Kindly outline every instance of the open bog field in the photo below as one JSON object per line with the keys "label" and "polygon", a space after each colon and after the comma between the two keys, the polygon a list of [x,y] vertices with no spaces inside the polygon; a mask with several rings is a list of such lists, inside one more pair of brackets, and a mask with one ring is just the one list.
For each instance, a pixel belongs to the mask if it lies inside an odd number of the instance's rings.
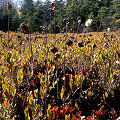
{"label": "open bog field", "polygon": [[80,120],[84,115],[84,119],[89,120],[93,119],[98,120],[116,119],[120,114],[120,48],[120,32],[96,32],[77,34],[71,33],[49,34],[42,34],[38,35],[17,33],[13,32],[9,32],[9,40],[8,38],[8,34],[1,31],[0,34],[0,86],[1,89],[0,94],[0,118],[3,120],[7,119],[18,120],[57,120]]}

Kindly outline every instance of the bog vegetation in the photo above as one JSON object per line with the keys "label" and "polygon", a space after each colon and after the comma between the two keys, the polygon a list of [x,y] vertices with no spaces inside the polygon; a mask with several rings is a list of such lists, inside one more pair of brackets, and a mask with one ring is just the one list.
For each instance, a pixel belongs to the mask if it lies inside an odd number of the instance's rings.
{"label": "bog vegetation", "polygon": [[[120,114],[120,43],[120,35],[119,30],[115,32],[111,32],[112,27],[107,30],[107,32],[98,32],[98,31],[102,29],[97,26],[98,30],[97,32],[91,32],[87,33],[86,32],[93,29],[95,20],[90,17],[86,16],[90,19],[87,19],[81,15],[76,17],[76,19],[74,15],[71,19],[66,18],[62,19],[62,27],[58,26],[57,15],[57,6],[59,2],[54,3],[50,3],[49,8],[51,20],[49,24],[49,16],[44,17],[45,21],[41,22],[39,26],[37,20],[34,24],[23,22],[17,23],[22,32],[10,32],[12,23],[10,21],[11,12],[13,9],[10,3],[7,4],[7,10],[8,14],[7,19],[7,26],[4,30],[6,29],[7,32],[0,31],[0,89],[1,87],[0,96],[0,117],[2,120],[6,119],[25,120],[80,120],[82,119],[87,120],[106,120],[108,119],[113,120],[118,118]],[[30,3],[33,5],[38,7],[33,7],[33,11],[43,5],[44,7],[40,9],[45,9],[45,6],[47,3],[45,5],[39,4],[34,4]],[[114,28],[118,29],[120,20],[118,19],[112,22],[115,23],[113,27]],[[22,18],[23,13],[20,18],[16,19],[30,20],[33,23],[32,19],[27,16],[28,14],[24,15],[25,19]],[[85,5],[90,2],[87,1],[77,2],[82,5]],[[37,30],[43,34],[32,34],[32,32]],[[64,10],[66,10],[71,4],[69,1]],[[62,33],[56,34],[59,27]],[[111,2],[107,0],[106,2],[111,3],[110,5],[116,1]],[[72,1],[73,6],[77,1]],[[75,18],[74,25],[72,22]],[[98,2],[102,4],[102,0]],[[48,32],[53,33],[55,34],[49,34]],[[50,24],[52,27],[48,28]],[[33,26],[37,24],[37,27]],[[80,35],[79,32],[83,32]],[[68,15],[73,15],[72,13]],[[16,25],[16,30],[18,27]],[[23,6],[21,10],[22,12]]]}
{"label": "bog vegetation", "polygon": [[[0,84],[1,88],[1,113],[0,115],[2,119],[13,118],[21,120],[28,119],[40,119],[44,118],[49,119],[73,119],[75,116],[75,120],[79,119],[81,115],[90,116],[91,114],[98,117],[106,117],[103,119],[109,118],[112,113],[110,115],[111,108],[114,108],[117,113],[116,118],[119,114],[119,110],[120,106],[119,100],[120,98],[119,94],[120,82],[120,48],[119,40],[120,36],[116,33],[103,33],[75,34],[60,34],[56,35],[56,40],[54,35],[32,35],[28,38],[25,34],[10,32],[9,42],[7,38],[7,33],[1,32],[0,37],[0,51],[1,57],[0,61],[1,72],[0,70],[1,82]],[[94,112],[92,114],[92,110],[98,111],[100,108],[102,109],[100,113]],[[104,110],[100,107],[104,105]],[[102,105],[97,106],[100,102]],[[104,114],[101,113],[105,110]]]}

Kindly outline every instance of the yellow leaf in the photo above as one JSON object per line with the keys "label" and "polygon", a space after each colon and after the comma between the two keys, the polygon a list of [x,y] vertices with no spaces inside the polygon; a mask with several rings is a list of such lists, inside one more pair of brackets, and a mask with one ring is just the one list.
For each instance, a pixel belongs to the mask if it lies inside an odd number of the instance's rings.
{"label": "yellow leaf", "polygon": [[77,102],[76,104],[75,102],[75,107],[78,111],[79,109]]}
{"label": "yellow leaf", "polygon": [[21,61],[21,65],[22,67],[24,63],[24,59],[22,59]]}
{"label": "yellow leaf", "polygon": [[105,94],[103,94],[103,98],[105,101]]}
{"label": "yellow leaf", "polygon": [[63,84],[60,95],[61,99],[63,98],[64,92],[64,86]]}
{"label": "yellow leaf", "polygon": [[10,62],[12,62],[12,56],[10,59]]}
{"label": "yellow leaf", "polygon": [[1,61],[4,61],[4,55],[1,56]]}
{"label": "yellow leaf", "polygon": [[108,97],[108,93],[106,91],[105,93],[105,97]]}
{"label": "yellow leaf", "polygon": [[34,90],[34,97],[37,98],[37,90]]}
{"label": "yellow leaf", "polygon": [[51,104],[48,104],[48,110],[52,109],[51,108]]}

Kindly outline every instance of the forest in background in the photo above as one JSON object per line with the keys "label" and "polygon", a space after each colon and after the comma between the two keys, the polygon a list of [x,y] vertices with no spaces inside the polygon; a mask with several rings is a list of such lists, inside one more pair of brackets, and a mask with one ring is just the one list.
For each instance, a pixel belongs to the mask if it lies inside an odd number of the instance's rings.
{"label": "forest in background", "polygon": [[[112,1],[100,0],[68,1],[67,4],[62,1],[61,2],[55,1],[51,4],[49,0],[44,3],[40,2],[34,2],[30,0],[24,0],[20,10],[16,10],[14,6],[7,2],[7,8],[1,8],[0,11],[0,80],[0,116],[1,120],[43,120],[84,120],[120,120],[120,47],[120,12],[119,1],[117,0]],[[46,34],[48,33],[55,33],[53,34]]]}
{"label": "forest in background", "polygon": [[[63,0],[59,1],[55,1],[53,2],[57,5],[56,6],[55,10],[50,10],[50,1],[46,0],[44,3],[38,0],[37,2],[33,2],[33,0],[23,0],[23,4],[18,12],[13,5],[12,9],[10,11],[10,16],[9,14],[10,22],[10,30],[13,31],[20,31],[20,25],[22,22],[26,22],[29,26],[31,29],[31,33],[37,32],[41,32],[40,26],[46,26],[47,28],[47,32],[52,33],[54,33],[54,26],[56,30],[56,33],[60,33],[64,26],[65,26],[63,21],[64,17],[70,23],[69,28],[71,29],[72,27],[73,31],[71,32],[79,32],[79,33],[83,31],[82,29],[85,27],[84,24],[85,23],[87,19],[92,19],[93,21],[91,26],[87,28],[87,32],[102,31],[108,29],[106,28],[111,28],[112,31],[117,31],[120,26],[120,24],[116,24],[115,20],[120,19],[120,1],[118,0],[67,0],[66,4]],[[0,7],[0,30],[2,30],[6,32],[8,29],[7,24],[8,26],[8,12],[7,8]],[[79,15],[81,19],[81,26],[79,30],[77,29],[78,25],[77,19]]]}

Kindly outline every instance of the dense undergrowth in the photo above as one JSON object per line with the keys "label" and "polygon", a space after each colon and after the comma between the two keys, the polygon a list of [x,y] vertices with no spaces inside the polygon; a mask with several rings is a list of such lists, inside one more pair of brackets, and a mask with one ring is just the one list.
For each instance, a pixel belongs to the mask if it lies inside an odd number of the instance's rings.
{"label": "dense undergrowth", "polygon": [[120,111],[120,101],[119,103],[120,95],[120,35],[117,33],[108,32],[79,34],[56,34],[58,35],[50,34],[30,35],[18,33],[10,32],[9,39],[7,38],[7,34],[1,31],[0,36],[0,85],[1,89],[0,94],[1,97],[0,102],[1,111],[0,118],[3,119],[8,119],[23,120],[34,119],[63,120],[61,119],[70,120],[80,120],[82,116],[86,116],[86,119],[92,120],[92,118],[99,120],[115,119],[119,117]]}

